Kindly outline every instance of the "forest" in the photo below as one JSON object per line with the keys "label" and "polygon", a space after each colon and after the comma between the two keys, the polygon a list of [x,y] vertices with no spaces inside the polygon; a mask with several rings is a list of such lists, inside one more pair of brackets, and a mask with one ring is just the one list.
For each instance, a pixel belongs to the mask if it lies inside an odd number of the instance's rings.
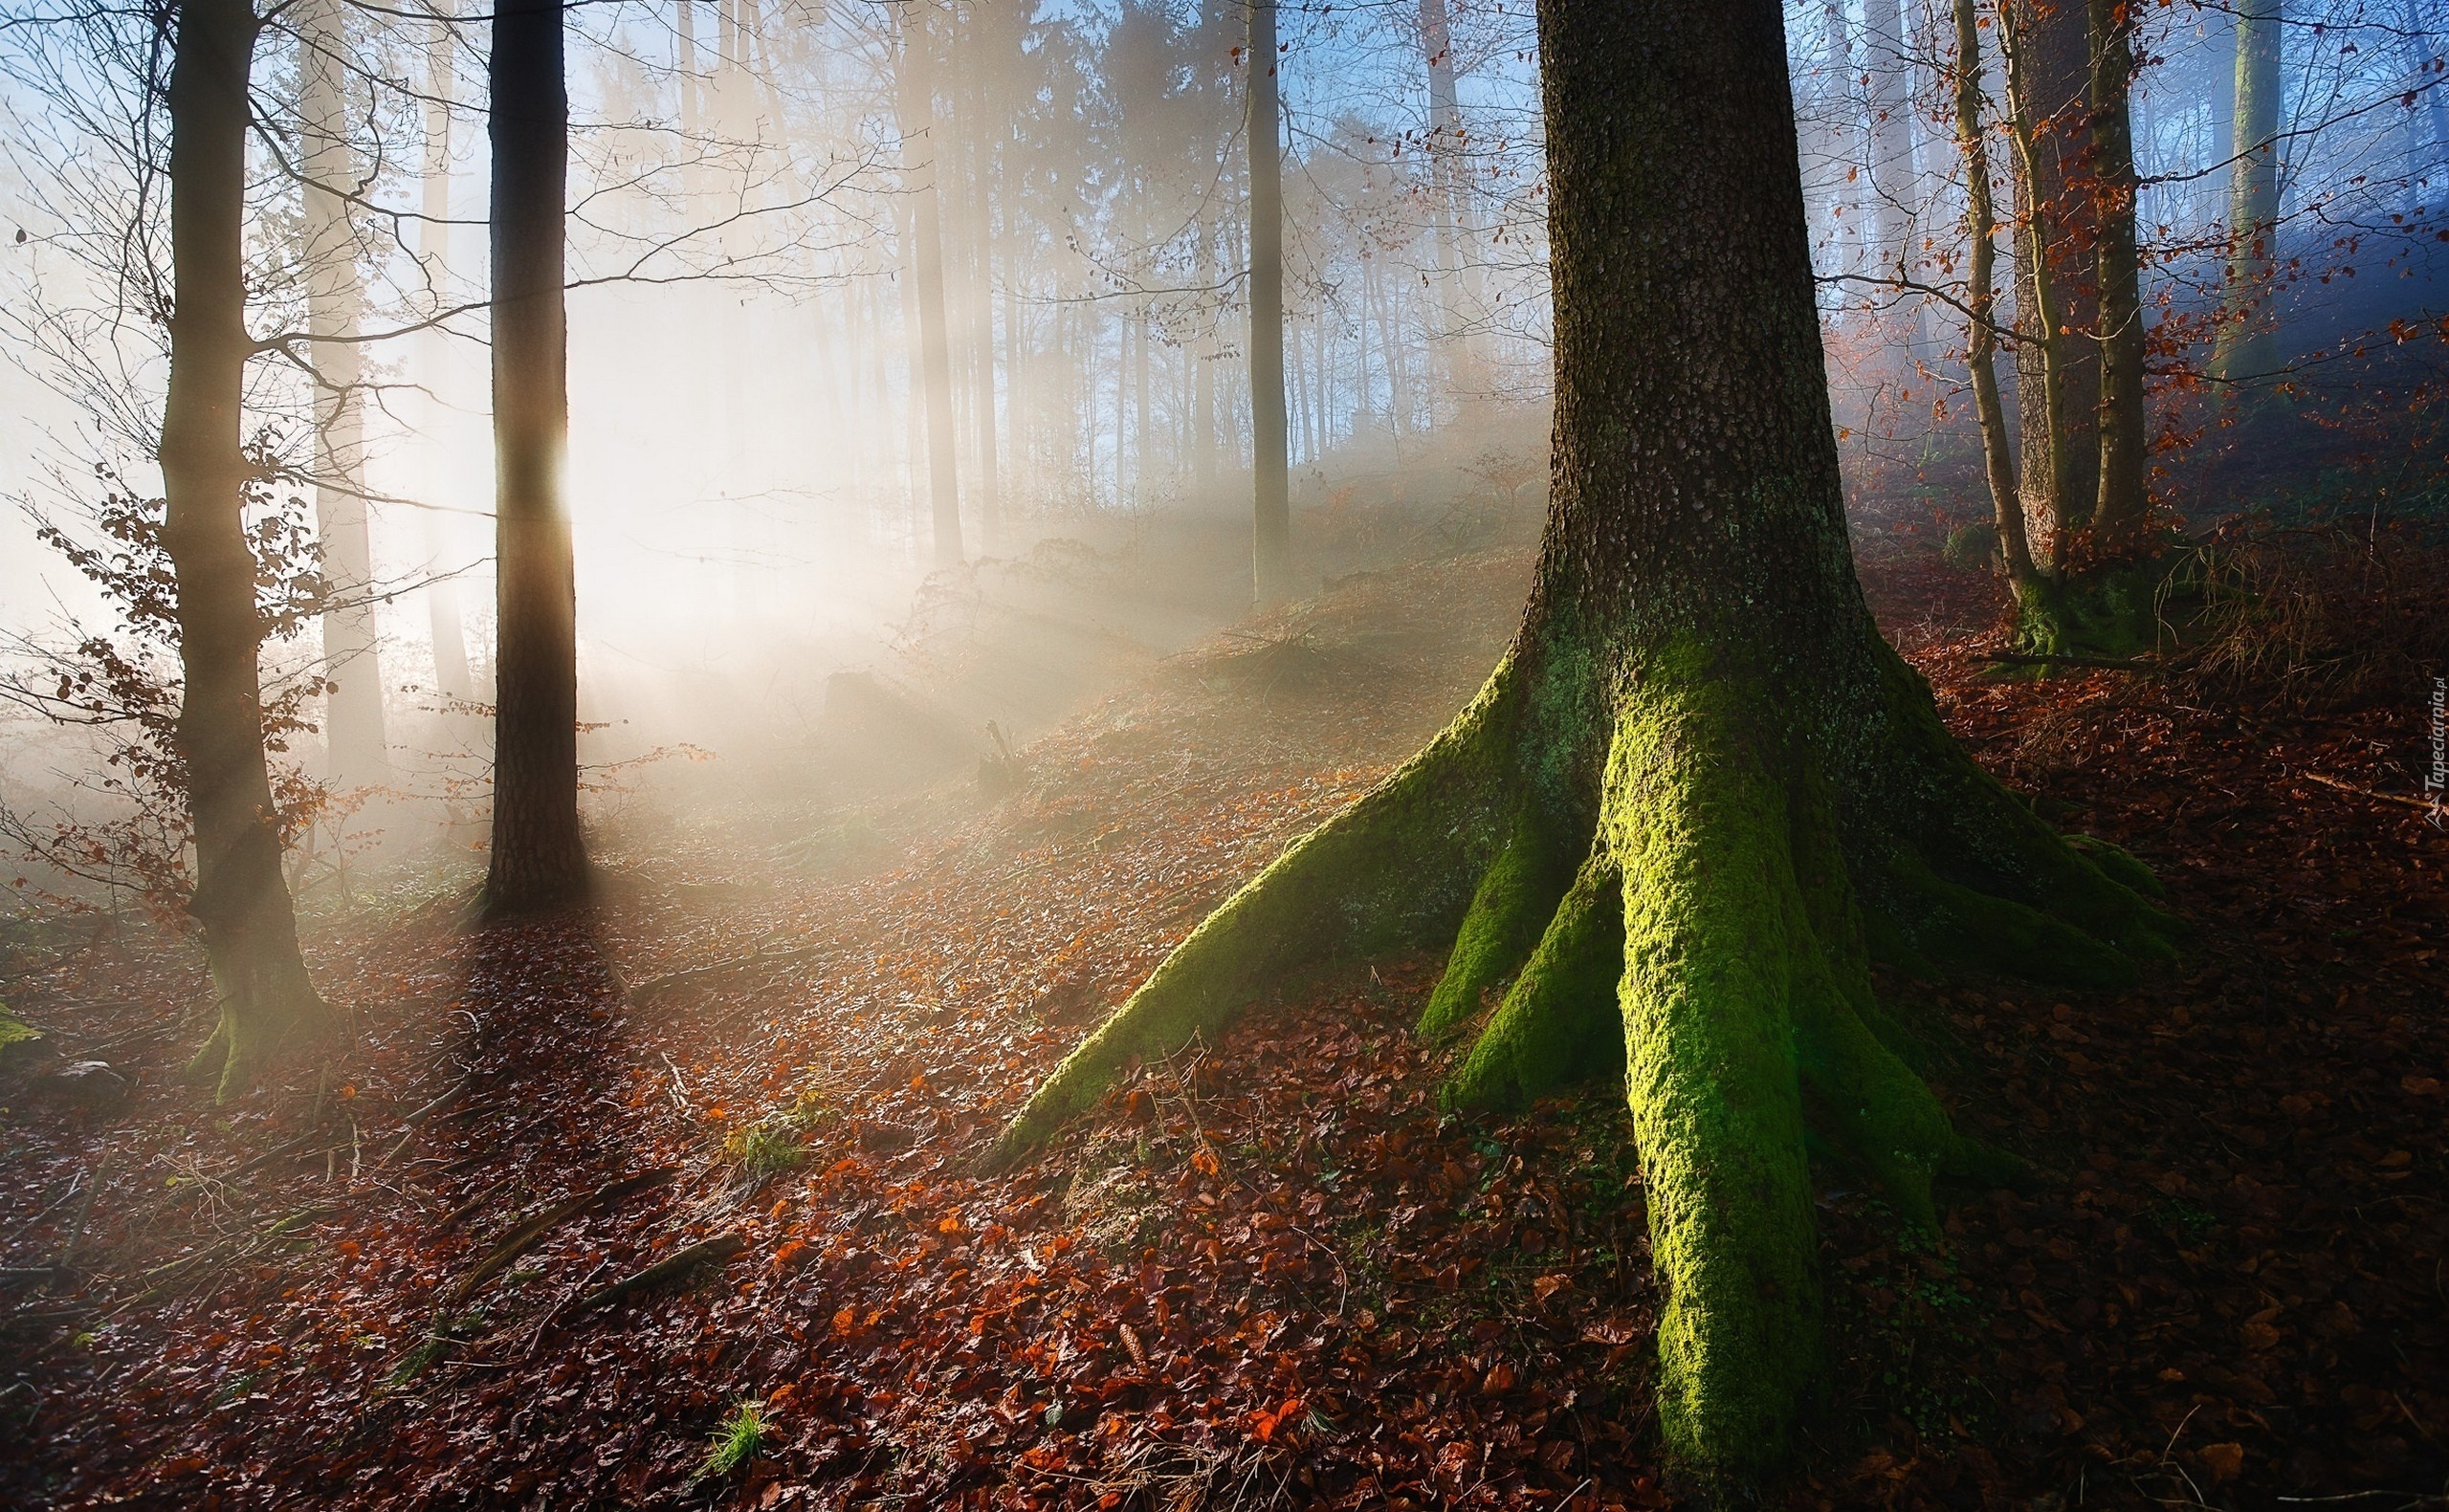
{"label": "forest", "polygon": [[2449,1508],[2449,5],[2409,0],[0,0],[0,1504],[31,1508],[1636,1509]]}

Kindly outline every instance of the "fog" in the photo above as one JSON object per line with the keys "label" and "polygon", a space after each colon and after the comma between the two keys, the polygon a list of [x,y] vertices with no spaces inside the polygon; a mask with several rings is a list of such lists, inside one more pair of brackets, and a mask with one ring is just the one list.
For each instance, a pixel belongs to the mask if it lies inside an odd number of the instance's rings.
{"label": "fog", "polygon": [[[861,673],[915,702],[949,749],[1020,737],[1247,611],[1249,471],[1245,21],[1233,6],[689,4],[574,10],[567,496],[575,530],[585,758],[605,785],[825,803],[829,684]],[[1288,11],[1283,25],[1288,398],[1297,558],[1303,587],[1392,562],[1524,543],[1535,533],[1545,468],[1547,291],[1534,36],[1518,4]],[[359,188],[346,227],[364,366],[362,440],[319,457],[311,375],[339,346],[289,340],[256,361],[252,417],[283,474],[271,501],[302,515],[362,489],[370,523],[372,598],[395,794],[481,804],[492,602],[483,26],[367,11],[345,22],[358,61],[342,93]],[[36,518],[88,540],[98,464],[151,493],[167,260],[153,165],[111,132],[158,144],[160,122],[129,77],[131,41],[106,19],[13,40],[10,332],[0,616],[24,661],[109,629],[113,610],[32,531]],[[1855,8],[1788,7],[1788,44],[1836,417],[1857,510],[1979,515],[1958,308],[1963,193],[1931,8],[1874,0]],[[2438,213],[2439,89],[2396,98],[2422,65],[2403,19],[2347,7],[2337,28],[2290,31],[2284,240],[2327,269],[2354,237],[2364,281],[2293,280],[2285,296],[2300,349],[2320,350],[2440,301],[2422,229]],[[2221,85],[2234,52],[2224,12],[2179,6],[2153,14],[2135,110],[2153,307],[2169,331],[2217,290],[2229,145]],[[283,143],[298,132],[297,41],[276,29],[264,43],[250,225],[259,336],[297,330],[316,254]],[[960,565],[933,529],[916,244],[931,220],[940,251]],[[56,730],[19,711],[7,725],[10,805],[89,804],[95,733]],[[314,622],[267,650],[268,672],[297,678],[321,665]],[[284,757],[320,771],[311,734]]]}

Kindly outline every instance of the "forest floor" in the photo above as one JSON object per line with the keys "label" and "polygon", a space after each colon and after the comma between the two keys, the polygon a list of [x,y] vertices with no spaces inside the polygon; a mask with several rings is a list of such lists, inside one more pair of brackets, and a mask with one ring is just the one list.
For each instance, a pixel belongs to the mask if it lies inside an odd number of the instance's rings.
{"label": "forest floor", "polygon": [[[1043,1072],[1231,887],[1418,746],[1478,684],[1512,625],[1529,563],[1518,551],[1347,580],[1300,616],[1218,637],[1028,746],[998,800],[967,778],[820,823],[742,811],[684,823],[635,811],[606,838],[607,899],[585,918],[474,930],[455,892],[411,878],[311,922],[311,955],[358,1036],[337,1066],[214,1109],[172,1076],[198,1027],[164,1013],[201,996],[191,954],[126,934],[18,945],[0,992],[66,1051],[113,1067],[70,1094],[46,1062],[1,1077],[0,1501],[12,1506],[1652,1507],[1678,1501],[1656,1466],[1644,1200],[1620,1087],[1594,1085],[1511,1119],[1441,1117],[1443,1057],[1408,1038],[1438,962],[1407,959],[1296,982],[1219,1041],[1143,1067],[1030,1166],[983,1180],[963,1165]],[[2068,993],[1980,976],[1881,982],[1931,1042],[1930,1074],[1966,1131],[2022,1151],[2048,1174],[2032,1192],[1957,1192],[1939,1237],[1911,1238],[1840,1170],[1820,1173],[1835,1367],[1796,1469],[1768,1498],[1793,1507],[2438,1506],[2449,1476],[2449,1217],[2442,1205],[2449,841],[2404,800],[2427,740],[2418,704],[2314,718],[2186,704],[2163,683],[2112,671],[2043,682],[1985,676],[1994,590],[1912,542],[1876,542],[1864,573],[1884,620],[1979,756],[2060,820],[2134,849],[2197,927],[2180,965],[2129,993]],[[701,1243],[704,1265],[607,1298],[601,1288]]]}

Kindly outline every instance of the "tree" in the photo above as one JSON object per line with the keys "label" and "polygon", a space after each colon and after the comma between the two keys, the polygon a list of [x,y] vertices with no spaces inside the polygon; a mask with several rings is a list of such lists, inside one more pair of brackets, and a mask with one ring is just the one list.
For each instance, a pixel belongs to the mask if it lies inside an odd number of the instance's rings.
{"label": "tree", "polygon": [[923,11],[914,10],[900,21],[896,98],[905,164],[905,189],[912,197],[913,292],[918,315],[918,383],[922,386],[935,559],[938,568],[958,567],[964,560],[959,502],[950,353],[944,285],[941,219],[938,179],[944,156],[934,137],[933,44]]}
{"label": "tree", "polygon": [[1282,156],[1277,68],[1279,55],[1274,0],[1249,0],[1247,58],[1249,71],[1247,130],[1250,300],[1249,381],[1253,440],[1254,534],[1254,600],[1264,607],[1291,596],[1292,575],[1289,492],[1289,430],[1284,378]]}
{"label": "tree", "polygon": [[[426,52],[426,89],[423,112],[424,157],[417,257],[437,303],[447,302],[450,291],[451,163],[450,134],[455,77],[452,51],[455,35],[449,0],[436,5]],[[464,702],[474,695],[456,581],[437,575],[425,585],[436,690],[447,703]],[[427,398],[423,437],[430,458],[439,455],[450,414],[445,393],[450,367],[447,333],[437,327],[423,334],[419,354]],[[426,524],[429,544],[435,547],[430,570],[441,566],[436,517],[429,513]],[[438,483],[444,471],[437,462],[430,475]]]}
{"label": "tree", "polygon": [[2081,0],[1999,0],[2000,44],[2007,71],[2007,111],[2015,146],[2017,326],[2024,338],[2016,348],[2023,498],[2037,556],[2044,564],[2053,559],[2063,520],[2087,512],[2097,493],[2098,360],[2086,336],[2098,318],[2088,282],[2073,275],[2092,236],[2090,197],[2083,191],[2081,164],[2088,150],[2089,21]]}
{"label": "tree", "polygon": [[1983,65],[1977,0],[1951,0],[1955,41],[1953,72],[1954,125],[1967,183],[1967,362],[1999,552],[2010,586],[2019,602],[2039,589],[2038,579],[2027,537],[2015,458],[1997,377],[1996,295],[1994,286],[1996,220],[1984,111]]}
{"label": "tree", "polygon": [[2148,513],[2144,322],[2136,219],[2139,186],[2134,159],[2129,90],[2135,67],[2131,39],[2134,21],[2129,0],[2088,0],[2092,162],[2090,165],[2098,313],[2099,385],[2097,488],[2088,517],[2094,554],[2114,556],[2130,550]]}
{"label": "tree", "polygon": [[[1472,231],[1468,205],[1468,165],[1462,160],[1467,135],[1460,103],[1446,0],[1419,0],[1419,29],[1429,82],[1430,190],[1439,274],[1438,337],[1446,349],[1447,384],[1470,412],[1485,402],[1489,380],[1464,297],[1471,252],[1467,243]],[[1471,306],[1480,303],[1474,288]]]}
{"label": "tree", "polygon": [[377,786],[388,779],[382,681],[371,595],[372,567],[364,477],[364,399],[358,326],[364,299],[358,267],[358,235],[348,208],[360,182],[346,102],[350,44],[339,0],[310,0],[296,10],[299,81],[302,233],[310,359],[315,383],[316,514],[324,558],[326,603],[321,619],[328,694],[327,731],[328,778],[339,787]]}
{"label": "tree", "polygon": [[491,152],[492,351],[496,471],[496,745],[491,859],[484,897],[496,913],[554,908],[578,900],[587,887],[588,868],[578,815],[575,587],[571,529],[562,492],[567,431],[564,238],[568,123],[562,0],[504,0],[496,10],[488,82]]}
{"label": "tree", "polygon": [[2214,376],[2230,383],[2270,374],[2279,366],[2275,334],[2261,306],[2270,295],[2278,206],[2278,126],[2284,0],[2240,0],[2235,24],[2234,136],[2230,172],[2229,244],[2220,317],[2211,365]]}
{"label": "tree", "polygon": [[[1877,0],[1865,6],[1865,68],[1870,126],[1869,179],[1878,217],[1878,276],[1905,283],[1915,277],[1916,230],[1921,195],[1915,168],[1912,141],[1911,56],[1901,0]],[[1902,340],[1894,360],[1902,371],[1921,354],[1921,304],[1909,298],[1900,310]]]}
{"label": "tree", "polygon": [[268,1056],[294,1031],[320,1028],[329,1016],[307,977],[281,864],[281,842],[264,745],[259,656],[264,634],[245,511],[263,478],[246,454],[241,427],[246,367],[254,348],[247,329],[243,230],[252,61],[262,24],[246,0],[183,0],[177,9],[169,86],[171,230],[174,302],[169,318],[170,371],[159,454],[165,493],[164,542],[175,579],[184,687],[175,745],[184,763],[196,862],[190,910],[204,938],[220,1017],[189,1071],[213,1080],[223,1099],[244,1090]]}
{"label": "tree", "polygon": [[1974,762],[1940,725],[1929,689],[1878,636],[1847,547],[1776,0],[1543,0],[1538,9],[1551,196],[1556,382],[1551,511],[1533,590],[1513,644],[1472,704],[1412,761],[1290,850],[1196,930],[1114,1016],[1044,1082],[987,1158],[1009,1163],[1099,1094],[1121,1064],[1213,1032],[1297,970],[1320,962],[1452,942],[1420,1031],[1468,1042],[1447,1091],[1455,1105],[1514,1106],[1578,1076],[1622,1065],[1645,1171],[1653,1253],[1668,1297],[1659,1326],[1659,1420],[1671,1454],[1735,1471],[1775,1458],[1819,1369],[1819,1307],[1805,1115],[1883,1184],[1907,1222],[1931,1223],[1935,1177],[2000,1174],[2005,1161],[1956,1136],[1933,1094],[1895,1053],[1903,1033],[1872,999],[1867,960],[1948,957],[2059,979],[2119,982],[2168,953],[2172,920],[2143,899],[2150,876],[2122,851],[2075,849]]}
{"label": "tree", "polygon": [[2019,213],[2016,239],[2022,512],[2034,570],[2018,585],[2018,640],[2027,651],[2047,655],[2128,655],[2150,645],[2154,630],[2159,542],[2148,532],[2143,331],[2135,217],[2138,198],[2130,127],[2130,15],[2119,0],[2001,0],[1999,40],[2007,73],[2007,113]]}

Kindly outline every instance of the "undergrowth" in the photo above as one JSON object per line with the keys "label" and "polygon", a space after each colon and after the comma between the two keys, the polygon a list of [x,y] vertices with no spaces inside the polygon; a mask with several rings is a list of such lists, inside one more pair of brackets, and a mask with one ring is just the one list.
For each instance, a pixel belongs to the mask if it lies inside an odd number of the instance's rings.
{"label": "undergrowth", "polygon": [[733,1408],[710,1437],[708,1451],[698,1469],[697,1479],[706,1480],[727,1479],[754,1458],[768,1440],[772,1423],[761,1399],[742,1399]]}

